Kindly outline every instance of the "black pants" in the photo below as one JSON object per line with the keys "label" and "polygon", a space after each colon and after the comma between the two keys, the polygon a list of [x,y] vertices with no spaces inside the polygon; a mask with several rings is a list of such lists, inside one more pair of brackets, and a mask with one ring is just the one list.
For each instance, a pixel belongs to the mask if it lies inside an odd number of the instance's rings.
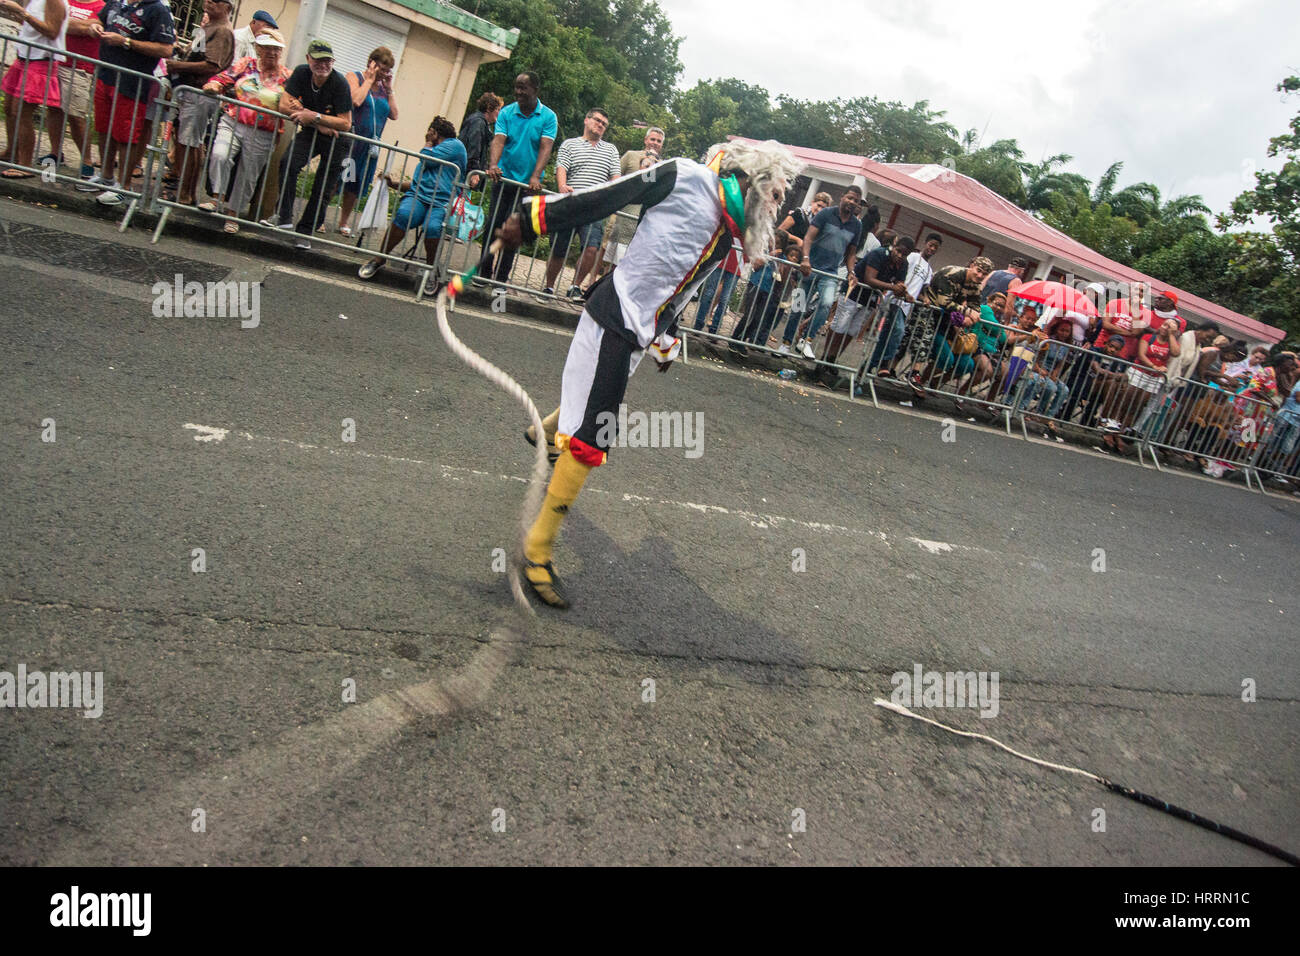
{"label": "black pants", "polygon": [[[501,181],[494,185],[490,210],[484,235],[484,243],[491,244],[496,230],[502,226],[512,213],[516,211],[518,202],[525,196],[524,187]],[[503,250],[498,254],[490,276],[497,281],[504,282],[508,281],[515,257],[515,250]]]}
{"label": "black pants", "polygon": [[337,136],[329,136],[310,129],[295,136],[290,148],[285,152],[280,171],[281,196],[278,212],[279,222],[283,224],[292,221],[297,179],[303,168],[316,156],[322,156],[305,211],[296,228],[297,233],[309,235],[323,222],[330,198],[335,194],[343,164],[349,153],[348,145]]}

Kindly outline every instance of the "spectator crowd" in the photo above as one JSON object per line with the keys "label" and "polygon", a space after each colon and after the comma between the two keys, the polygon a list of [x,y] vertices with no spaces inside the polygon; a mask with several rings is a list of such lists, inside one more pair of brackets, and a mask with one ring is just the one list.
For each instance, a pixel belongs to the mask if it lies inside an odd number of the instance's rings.
{"label": "spectator crowd", "polygon": [[[409,234],[433,265],[446,228],[489,237],[527,194],[541,190],[553,157],[556,191],[569,194],[650,169],[662,158],[664,130],[645,129],[643,148],[621,153],[605,137],[612,118],[597,105],[586,112],[581,133],[559,142],[556,114],[541,101],[542,78],[528,70],[515,77],[510,103],[490,91],[481,95],[459,130],[441,115],[431,120],[418,155],[379,145],[387,124],[400,116],[393,51],[378,46],[361,70],[339,72],[328,39],[311,40],[303,63],[284,63],[286,42],[273,15],[261,9],[235,29],[232,0],[204,0],[202,22],[180,39],[165,0],[0,0],[0,15],[19,24],[3,78],[6,131],[4,179],[29,178],[33,169],[65,166],[69,147],[79,154],[76,188],[109,207],[135,192],[163,75],[171,86],[164,199],[220,217],[228,234],[247,222],[292,233],[295,246],[306,250],[337,205],[335,231],[342,241],[377,228],[378,253],[359,268],[364,280],[382,270]],[[739,247],[701,285],[692,328],[743,356],[755,347],[782,357],[816,360],[822,381],[861,392],[863,383],[897,380],[915,404],[946,391],[962,415],[1007,409],[1052,437],[1064,423],[1097,430],[1108,450],[1124,453],[1134,441],[1172,449],[1213,474],[1225,474],[1249,456],[1277,475],[1296,476],[1300,451],[1300,377],[1293,352],[1247,351],[1210,323],[1192,327],[1178,314],[1176,293],[1135,286],[1084,321],[1019,294],[1027,282],[1027,261],[1013,257],[1001,270],[985,257],[936,269],[930,264],[944,244],[942,235],[901,236],[882,226],[880,214],[855,184],[835,201],[824,191],[781,217],[768,253],[747,262]],[[548,239],[541,296],[581,303],[596,282],[616,268],[632,239],[640,209],[632,208]],[[514,251],[496,254],[484,276],[502,283],[517,282]],[[50,151],[36,157],[38,114]],[[862,342],[861,360],[845,365],[853,342]],[[1266,434],[1250,433],[1252,421],[1267,422]],[[567,289],[558,281],[572,261]]]}

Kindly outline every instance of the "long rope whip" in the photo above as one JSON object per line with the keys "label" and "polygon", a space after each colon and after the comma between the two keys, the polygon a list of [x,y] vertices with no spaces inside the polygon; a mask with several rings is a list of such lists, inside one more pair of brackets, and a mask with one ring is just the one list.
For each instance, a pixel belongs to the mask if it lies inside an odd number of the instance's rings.
{"label": "long rope whip", "polygon": [[934,726],[956,735],[987,742],[1021,759],[1046,768],[1086,777],[1100,784],[1111,791],[1143,804],[1163,811],[1173,816],[1252,847],[1295,866],[1300,866],[1300,857],[1281,848],[1238,830],[1219,823],[1140,791],[1117,784],[1101,776],[1079,768],[1051,762],[1022,753],[988,735],[960,730],[915,713],[906,707],[877,697],[875,705]]}
{"label": "long rope whip", "polygon": [[490,245],[478,263],[461,276],[455,277],[438,295],[435,305],[438,328],[450,349],[472,369],[497,385],[524,407],[538,437],[532,473],[520,515],[518,531],[507,570],[515,611],[512,619],[490,633],[488,642],[475,653],[459,673],[443,682],[431,682],[411,688],[401,695],[408,704],[427,714],[442,716],[477,706],[487,697],[492,685],[527,637],[536,615],[524,591],[520,569],[524,536],[539,509],[549,476],[549,462],[541,417],[529,394],[514,379],[462,342],[451,329],[448,320],[448,306],[500,249],[499,239]]}

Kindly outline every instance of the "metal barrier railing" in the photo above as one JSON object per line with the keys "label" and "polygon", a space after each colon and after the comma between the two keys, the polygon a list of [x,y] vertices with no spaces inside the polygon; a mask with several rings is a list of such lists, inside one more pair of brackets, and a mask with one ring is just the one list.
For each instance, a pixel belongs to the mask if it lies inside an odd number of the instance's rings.
{"label": "metal barrier railing", "polygon": [[[559,303],[576,302],[581,297],[568,295],[575,287],[583,294],[606,269],[606,250],[612,220],[631,221],[631,229],[635,230],[635,219],[620,211],[608,219],[578,227],[563,234],[537,237],[517,250],[499,253],[477,277],[484,284]],[[462,274],[480,259],[482,246],[531,193],[527,184],[503,177],[493,182],[480,172],[484,180],[471,187],[467,181],[458,184],[453,204],[475,210],[473,217],[483,225],[470,236],[453,236],[442,250],[440,266],[445,274]],[[479,195],[479,204],[472,203],[476,191]],[[559,195],[546,189],[545,195]]]}
{"label": "metal barrier railing", "polygon": [[[222,227],[232,232],[246,227],[272,233],[293,232],[300,248],[317,242],[352,255],[360,252],[375,263],[414,264],[422,276],[416,296],[426,295],[437,280],[438,255],[427,256],[428,248],[448,227],[461,170],[457,165],[433,156],[344,131],[327,133],[317,128],[300,126],[275,109],[192,88],[181,88],[164,105],[176,119],[177,135],[181,138],[175,166],[177,188],[188,195],[169,197],[159,182],[156,204],[162,211],[153,237],[156,243],[174,212],[194,208],[234,227]],[[347,183],[361,180],[363,207],[355,216],[351,236],[328,232],[330,219]],[[426,258],[423,264],[412,259],[421,238],[426,241]],[[404,252],[399,247],[410,232],[414,240]],[[200,193],[209,197],[199,204]],[[316,160],[314,173],[307,168]]]}
{"label": "metal barrier railing", "polygon": [[[863,294],[862,303],[843,294],[848,281],[832,273],[814,270],[804,277],[797,262],[773,256],[751,272],[743,290],[739,289],[741,273],[733,281],[721,266],[702,284],[700,298],[687,307],[679,327],[689,336],[725,343],[734,354],[747,355],[753,350],[779,360],[811,360],[820,373],[832,376],[831,383],[842,377],[851,393],[859,362],[853,358],[852,341],[862,342],[880,298],[873,289]],[[733,248],[739,257],[742,248],[738,243]],[[799,348],[806,340],[808,353]]]}
{"label": "metal barrier railing", "polygon": [[[120,229],[125,230],[137,208],[150,202],[149,189],[158,160],[163,107],[170,85],[168,79],[128,69],[32,40],[18,41],[9,34],[0,33],[0,57],[24,64],[19,73],[19,95],[10,97],[14,115],[5,117],[11,134],[7,146],[10,153],[0,157],[0,168],[20,170],[40,177],[44,183],[72,182],[79,190],[122,197],[129,201]],[[80,110],[70,109],[66,86],[87,84],[86,77],[76,75],[82,64],[94,67],[87,105]],[[60,171],[68,142],[78,147],[83,165],[94,165],[94,179]],[[40,101],[28,102],[28,80],[35,80]],[[73,125],[85,126],[80,142],[67,134]],[[67,60],[51,74],[49,66],[55,54]],[[86,163],[97,141],[100,163]],[[141,188],[133,188],[136,167],[142,165]],[[42,141],[49,144],[49,154],[40,153]],[[32,58],[33,50],[49,55],[44,58]],[[37,156],[53,159],[38,165]],[[106,133],[92,136],[101,126]],[[56,82],[60,96],[54,96]]]}
{"label": "metal barrier railing", "polygon": [[1253,396],[1246,390],[1230,391],[1212,383],[1182,382],[1175,387],[1167,387],[1150,399],[1135,427],[1145,447],[1204,459],[1221,474],[1224,469],[1242,470],[1248,484],[1254,479],[1257,483],[1261,456],[1277,426],[1275,409],[1271,403]]}

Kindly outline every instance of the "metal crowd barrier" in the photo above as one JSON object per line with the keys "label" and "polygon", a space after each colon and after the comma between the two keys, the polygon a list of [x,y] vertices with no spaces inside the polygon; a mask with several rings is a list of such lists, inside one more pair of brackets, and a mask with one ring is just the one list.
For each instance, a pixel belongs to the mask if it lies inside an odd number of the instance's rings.
{"label": "metal crowd barrier", "polygon": [[[551,302],[577,304],[579,300],[567,298],[567,291],[576,284],[584,293],[613,263],[607,261],[607,250],[613,229],[630,220],[633,232],[637,221],[621,211],[601,222],[577,227],[566,236],[564,249],[556,250],[554,243],[557,236],[550,235],[536,238],[515,251],[498,254],[477,277],[482,283]],[[451,204],[476,211],[475,221],[482,223],[472,234],[454,236],[440,249],[440,266],[444,275],[462,274],[481,259],[483,245],[530,194],[527,184],[503,177],[495,183],[480,172],[483,180],[470,187],[468,180],[459,183]],[[555,268],[551,293],[546,293],[548,268]],[[578,275],[586,249],[592,250],[582,277]],[[545,195],[558,195],[555,191],[543,190]]]}
{"label": "metal crowd barrier", "polygon": [[[1015,419],[1027,439],[1029,418],[1054,429],[1056,423],[1072,426],[1104,439],[1118,450],[1120,442],[1134,442],[1140,461],[1149,455],[1154,466],[1161,468],[1156,450],[1211,462],[1242,471],[1248,485],[1259,483],[1259,471],[1279,477],[1295,477],[1300,457],[1300,441],[1288,440],[1291,430],[1269,403],[1215,385],[1183,380],[1171,385],[1165,374],[1072,341],[1045,340],[1037,329],[980,321],[959,329],[942,309],[916,305],[894,362],[881,364],[903,372],[886,375],[869,364],[859,372],[871,384],[883,378],[909,384],[916,393],[946,396],[964,413],[967,402],[995,411],[1003,417],[1009,435]],[[966,354],[956,336],[973,333],[978,325],[983,331],[974,353]]]}
{"label": "metal crowd barrier", "polygon": [[[743,267],[726,299],[726,274],[721,267],[701,285],[700,294],[683,313],[678,327],[688,336],[725,344],[733,353],[748,356],[752,351],[777,360],[809,361],[823,374],[832,374],[831,383],[842,379],[852,394],[855,372],[860,362],[854,355],[854,342],[863,343],[863,354],[869,345],[868,334],[879,303],[879,296],[873,289],[851,332],[833,332],[850,308],[845,291],[848,282],[837,275],[815,269],[805,278],[797,263],[774,256],[764,261],[775,268],[767,288],[763,288],[763,270]],[[819,305],[816,293],[821,281],[834,287],[832,302],[815,334],[809,324],[816,319]],[[797,344],[807,336],[812,340],[813,359],[797,350]],[[733,247],[739,256],[742,248],[738,242]]]}
{"label": "metal crowd barrier", "polygon": [[[400,242],[387,252],[382,250],[402,194],[380,181],[389,175],[400,183],[415,179],[431,167],[447,178],[449,198],[443,208],[442,235],[457,227],[452,212],[461,170],[452,163],[346,131],[329,134],[313,127],[301,127],[275,110],[192,88],[181,88],[164,104],[170,115],[179,119],[181,107],[207,114],[200,147],[177,146],[176,190],[195,180],[195,198],[208,197],[196,207],[169,196],[159,181],[155,202],[162,212],[153,236],[156,243],[172,214],[181,209],[211,216],[217,220],[278,235],[292,232],[296,239],[391,263],[415,266],[422,276],[416,296],[428,294],[430,276],[436,285],[442,240],[432,262],[414,260],[431,208],[419,217],[411,216]],[[361,181],[349,237],[338,233],[335,213],[347,183]],[[265,118],[251,124],[237,120],[241,109]],[[257,128],[278,122],[280,130]],[[227,105],[235,107],[235,118],[226,113]]]}
{"label": "metal crowd barrier", "polygon": [[[109,137],[120,121],[129,120],[133,131],[137,123],[145,123],[139,137],[145,144],[141,160],[143,167],[140,189],[133,188],[134,170],[130,158],[131,149],[116,149],[114,177],[119,185],[98,190],[118,194],[130,200],[119,230],[125,230],[136,210],[150,201],[148,190],[156,167],[164,104],[169,86],[168,79],[119,67],[94,58],[70,54],[48,44],[26,40],[19,43],[14,36],[0,32],[0,58],[23,63],[20,90],[26,90],[27,71],[40,61],[18,55],[28,47],[65,57],[66,61],[54,75],[61,76],[59,108],[50,107],[54,85],[48,72],[40,103],[27,103],[22,95],[11,97],[15,112],[11,123],[15,131],[14,142],[6,143],[13,159],[0,159],[0,168],[17,169],[40,176],[44,183],[85,183],[80,174],[67,174],[60,170],[69,145],[77,146],[82,165],[94,165],[96,176],[102,172],[105,139],[94,131],[94,95],[96,83],[105,76],[114,82],[107,122]],[[90,94],[85,111],[75,112],[67,109],[69,89],[64,88],[81,63],[96,67],[90,78]],[[23,137],[19,131],[26,116],[33,124],[32,162],[20,163],[14,153]],[[145,95],[138,99],[118,94],[117,79],[121,77],[134,78]],[[84,122],[86,133],[79,144],[70,133],[73,118]],[[37,157],[52,155],[54,160],[37,166]],[[87,163],[87,157],[98,153],[99,163]],[[48,143],[49,153],[42,153],[42,143]],[[58,123],[49,125],[53,113]]]}
{"label": "metal crowd barrier", "polygon": [[1213,384],[1186,382],[1172,388],[1166,388],[1150,400],[1137,427],[1143,443],[1149,449],[1159,448],[1171,453],[1195,456],[1214,464],[1242,471],[1247,482],[1259,483],[1258,471],[1265,470],[1280,477],[1277,456],[1264,454],[1269,447],[1269,439],[1278,429],[1276,411],[1270,403]]}

